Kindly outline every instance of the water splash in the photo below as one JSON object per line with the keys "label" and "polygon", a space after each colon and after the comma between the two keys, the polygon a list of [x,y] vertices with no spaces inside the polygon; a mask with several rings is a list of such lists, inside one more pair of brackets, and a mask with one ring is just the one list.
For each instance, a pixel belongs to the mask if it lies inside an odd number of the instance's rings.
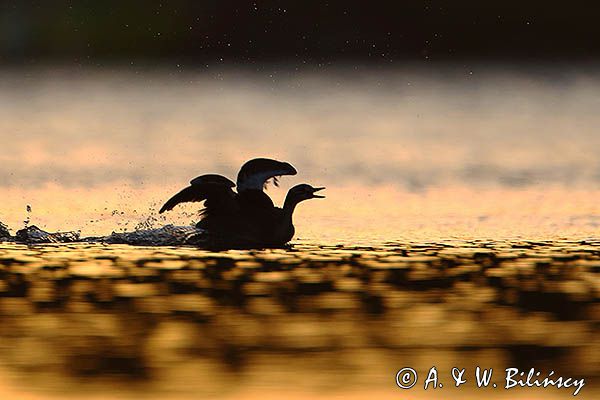
{"label": "water splash", "polygon": [[25,220],[23,221],[24,223],[24,228],[27,229],[31,221],[31,217],[32,209],[31,205],[27,204],[26,208],[27,216]]}
{"label": "water splash", "polygon": [[0,240],[2,240],[6,239],[10,237],[10,232],[7,226],[0,221]]}
{"label": "water splash", "polygon": [[167,225],[159,228],[136,230],[132,232],[114,232],[110,235],[101,239],[102,241],[112,244],[122,244],[152,246],[165,246],[186,245],[190,244],[195,245],[208,244],[208,238],[205,231],[191,226],[181,226]]}
{"label": "water splash", "polygon": [[45,243],[68,243],[80,241],[80,231],[60,232],[51,233],[43,230],[34,225],[32,225],[18,231],[15,236],[15,240],[18,242],[30,244]]}
{"label": "water splash", "polygon": [[55,232],[47,232],[34,225],[29,226],[16,232],[15,236],[11,238],[8,228],[4,224],[0,223],[0,238],[26,244],[63,243],[86,242],[100,242],[112,244],[125,244],[143,246],[165,246],[188,245],[200,245],[209,243],[206,232],[193,226],[181,226],[167,225],[159,228],[147,229],[138,229],[132,232],[113,232],[107,236],[103,236],[81,237],[80,231]]}

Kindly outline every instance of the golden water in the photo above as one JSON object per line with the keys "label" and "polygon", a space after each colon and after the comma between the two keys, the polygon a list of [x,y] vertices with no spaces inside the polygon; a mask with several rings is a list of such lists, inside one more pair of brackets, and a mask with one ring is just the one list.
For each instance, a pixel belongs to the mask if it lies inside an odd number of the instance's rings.
{"label": "golden water", "polygon": [[[600,374],[600,342],[598,338],[600,282],[600,239],[587,242],[566,240],[538,241],[449,240],[442,242],[397,242],[375,247],[318,246],[300,241],[290,250],[208,252],[193,248],[148,248],[94,244],[27,246],[8,244],[0,246],[1,279],[0,284],[0,369],[6,393],[33,393],[36,397],[89,395],[119,397],[149,396],[153,398],[252,397],[291,391],[308,397],[372,391],[385,396],[435,397],[439,395],[470,396],[494,395],[507,398],[535,393],[550,398],[570,398],[572,391],[549,388],[540,393],[524,390],[474,389],[472,383],[453,391],[449,373],[453,367],[466,368],[470,380],[476,366],[500,371],[510,367],[539,370],[588,379],[579,397],[594,399]],[[422,373],[436,365],[447,388],[431,393],[416,387],[404,393],[394,385],[394,373],[407,365]]]}
{"label": "golden water", "polygon": [[[295,215],[297,235],[290,250],[212,253],[193,248],[144,248],[96,244],[26,246],[9,243],[0,244],[0,396],[15,398],[205,398],[363,398],[368,395],[384,398],[568,398],[570,389],[473,389],[471,383],[453,391],[448,373],[452,367],[472,368],[536,368],[587,380],[578,398],[597,398],[600,379],[600,291],[599,176],[600,79],[594,68],[508,70],[478,66],[453,66],[422,71],[418,69],[306,72],[264,69],[259,71],[219,70],[4,70],[0,72],[1,220],[15,233],[26,221],[47,230],[79,230],[86,236],[167,224],[188,224],[197,219],[198,204],[184,206],[158,217],[155,210],[194,176],[214,171],[234,178],[241,162],[260,155],[290,161],[300,172],[267,192],[280,204],[288,187],[303,182],[327,187],[327,199],[302,202]],[[420,371],[418,387],[403,392],[394,383],[395,372],[407,365]],[[446,387],[435,392],[422,390],[423,373],[435,364]]]}

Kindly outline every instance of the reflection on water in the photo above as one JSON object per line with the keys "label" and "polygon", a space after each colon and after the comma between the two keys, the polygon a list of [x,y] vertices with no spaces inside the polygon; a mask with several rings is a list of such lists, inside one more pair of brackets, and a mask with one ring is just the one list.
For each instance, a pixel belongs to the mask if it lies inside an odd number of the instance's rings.
{"label": "reflection on water", "polygon": [[[598,330],[600,319],[600,261],[598,241],[447,241],[441,242],[393,242],[380,247],[317,246],[300,242],[291,250],[207,252],[193,248],[140,248],[116,245],[70,244],[27,247],[8,243],[0,246],[0,366],[12,389],[56,394],[149,393],[161,397],[233,396],[242,393],[277,393],[294,387],[294,392],[341,394],[349,390],[373,390],[400,396],[392,379],[397,370],[407,365],[424,372],[434,365],[443,371],[459,365],[470,370],[479,365],[500,370],[509,367],[554,370],[568,376],[585,377],[589,380],[580,397],[593,398],[600,375],[600,344]],[[571,396],[562,390],[546,389],[544,396]],[[505,392],[510,398],[531,392]]]}
{"label": "reflection on water", "polygon": [[[310,204],[310,209],[344,210],[360,208],[370,192],[394,191],[405,197],[440,189],[449,191],[446,200],[452,201],[457,190],[535,190],[541,202],[549,186],[567,191],[557,205],[571,204],[568,191],[597,189],[600,166],[596,150],[599,146],[600,77],[596,65],[506,68],[500,66],[436,64],[426,68],[401,67],[393,70],[345,69],[317,72],[267,68],[256,71],[228,69],[206,70],[199,68],[145,71],[138,68],[93,70],[29,69],[0,70],[0,184],[5,197],[0,219],[14,229],[21,228],[27,203],[32,205],[32,222],[49,230],[87,230],[89,234],[108,234],[105,226],[94,226],[95,221],[122,213],[136,219],[200,173],[217,172],[234,178],[242,162],[260,155],[290,161],[300,173],[282,180],[285,189],[303,181],[328,188],[329,204]],[[402,205],[403,198],[390,198],[385,208],[393,213]],[[488,205],[493,196],[469,202],[468,207]],[[285,190],[270,192],[281,202]],[[342,220],[350,219],[336,211],[332,214]],[[473,194],[459,195],[459,203]]]}
{"label": "reflection on water", "polygon": [[1,181],[6,185],[40,184],[50,182],[71,186],[89,186],[123,179],[135,185],[152,182],[165,183],[187,178],[195,171],[217,171],[233,177],[243,162],[258,155],[276,156],[299,165],[300,178],[335,183],[392,183],[414,189],[455,182],[525,186],[539,183],[586,184],[599,181],[597,152],[600,142],[597,134],[600,80],[597,66],[503,68],[499,66],[434,65],[430,67],[364,70],[332,69],[321,72],[285,70],[209,70],[197,69],[145,71],[138,69],[77,70],[43,69],[0,71],[0,138],[17,137],[21,140],[3,140]]}
{"label": "reflection on water", "polygon": [[[31,223],[50,231],[82,230],[82,235],[107,235],[113,230],[131,229],[155,216],[152,212],[193,177],[213,171],[233,178],[244,161],[262,155],[292,162],[300,174],[282,179],[282,188],[268,191],[280,205],[288,187],[304,182],[328,187],[328,201],[302,205],[298,211],[299,234],[320,242],[322,232],[333,238],[360,239],[366,236],[386,240],[405,234],[444,237],[455,234],[495,236],[499,227],[503,234],[540,234],[592,233],[597,229],[598,201],[600,127],[600,77],[595,66],[502,68],[498,66],[435,65],[416,68],[301,71],[263,67],[257,71],[226,69],[144,70],[139,68],[94,70],[28,69],[0,70],[0,186],[4,197],[0,219],[15,231],[22,227],[28,203],[32,206]],[[186,224],[197,217],[197,206],[175,210],[158,223]],[[509,230],[526,217],[528,222]]]}

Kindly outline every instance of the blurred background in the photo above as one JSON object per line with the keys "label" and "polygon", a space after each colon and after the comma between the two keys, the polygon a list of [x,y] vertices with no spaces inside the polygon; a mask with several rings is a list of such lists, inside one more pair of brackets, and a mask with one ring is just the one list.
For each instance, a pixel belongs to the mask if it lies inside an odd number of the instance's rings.
{"label": "blurred background", "polygon": [[[327,187],[327,200],[303,203],[296,212],[297,255],[207,254],[183,250],[2,248],[0,282],[0,388],[8,396],[23,396],[27,382],[34,382],[36,397],[94,394],[104,398],[113,383],[132,397],[150,389],[176,398],[190,388],[205,395],[238,396],[236,390],[248,384],[248,398],[289,395],[287,381],[301,388],[297,398],[345,396],[344,382],[355,381],[352,387],[396,397],[403,394],[392,386],[396,367],[482,363],[501,369],[534,361],[547,369],[560,365],[573,374],[599,377],[597,246],[600,185],[600,24],[590,2],[377,1],[20,1],[0,0],[0,220],[15,233],[27,221],[49,231],[80,230],[84,236],[198,221],[198,204],[186,205],[159,217],[155,210],[194,176],[213,172],[234,178],[243,161],[260,156],[289,161],[300,171],[268,192],[280,205],[289,186],[304,182]],[[565,398],[571,393],[546,390],[543,398]],[[496,394],[527,398],[532,391]],[[451,279],[445,272],[450,266],[460,269]],[[455,396],[478,398],[478,392],[463,392]],[[426,398],[433,395],[420,391],[409,394]]]}
{"label": "blurred background", "polygon": [[[334,237],[368,231],[370,236],[415,235],[435,225],[442,237],[450,232],[471,234],[475,222],[483,232],[513,234],[515,221],[527,220],[518,230],[523,233],[557,233],[558,228],[587,233],[596,229],[594,194],[600,180],[598,121],[598,37],[600,29],[584,1],[569,5],[508,1],[492,4],[463,0],[449,4],[433,1],[382,2],[338,1],[320,2],[138,1],[3,1],[0,5],[0,133],[3,143],[0,184],[8,195],[0,220],[18,229],[27,203],[32,205],[34,222],[48,229],[79,229],[86,233],[104,233],[116,224],[124,230],[147,218],[149,210],[196,175],[210,171],[234,176],[243,161],[262,155],[291,161],[301,173],[283,184],[306,182],[329,187],[331,201],[313,205],[303,232],[326,220],[334,226],[318,232]],[[172,213],[171,222],[188,223],[188,215]],[[344,216],[349,208],[357,215],[350,224]],[[372,214],[373,201],[388,212]],[[271,193],[281,201],[287,187]],[[511,211],[524,212],[515,219]]]}
{"label": "blurred background", "polygon": [[[105,234],[114,229],[131,229],[154,214],[152,210],[195,175],[212,171],[233,177],[246,159],[265,156],[289,160],[301,174],[284,180],[282,189],[269,192],[280,202],[291,184],[303,182],[329,186],[330,201],[301,206],[299,222],[303,234],[352,239],[472,234],[589,234],[597,228],[595,195],[600,177],[598,160],[599,51],[596,39],[600,28],[584,2],[568,5],[510,1],[490,4],[464,0],[448,4],[432,1],[383,2],[335,1],[330,2],[126,1],[2,1],[0,7],[0,133],[3,144],[0,184],[6,196],[0,219],[16,230],[23,224],[26,203],[32,205],[31,221],[48,230],[80,229],[85,234]],[[189,223],[197,207],[171,213],[164,222]]]}

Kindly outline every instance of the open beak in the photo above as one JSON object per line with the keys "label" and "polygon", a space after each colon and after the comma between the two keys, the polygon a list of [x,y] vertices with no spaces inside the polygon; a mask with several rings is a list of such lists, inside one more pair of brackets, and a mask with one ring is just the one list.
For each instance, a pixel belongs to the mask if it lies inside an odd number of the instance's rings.
{"label": "open beak", "polygon": [[315,194],[315,192],[316,192],[320,191],[326,188],[324,187],[320,187],[318,188],[313,188],[313,192],[312,197],[315,198],[325,198],[325,196]]}

